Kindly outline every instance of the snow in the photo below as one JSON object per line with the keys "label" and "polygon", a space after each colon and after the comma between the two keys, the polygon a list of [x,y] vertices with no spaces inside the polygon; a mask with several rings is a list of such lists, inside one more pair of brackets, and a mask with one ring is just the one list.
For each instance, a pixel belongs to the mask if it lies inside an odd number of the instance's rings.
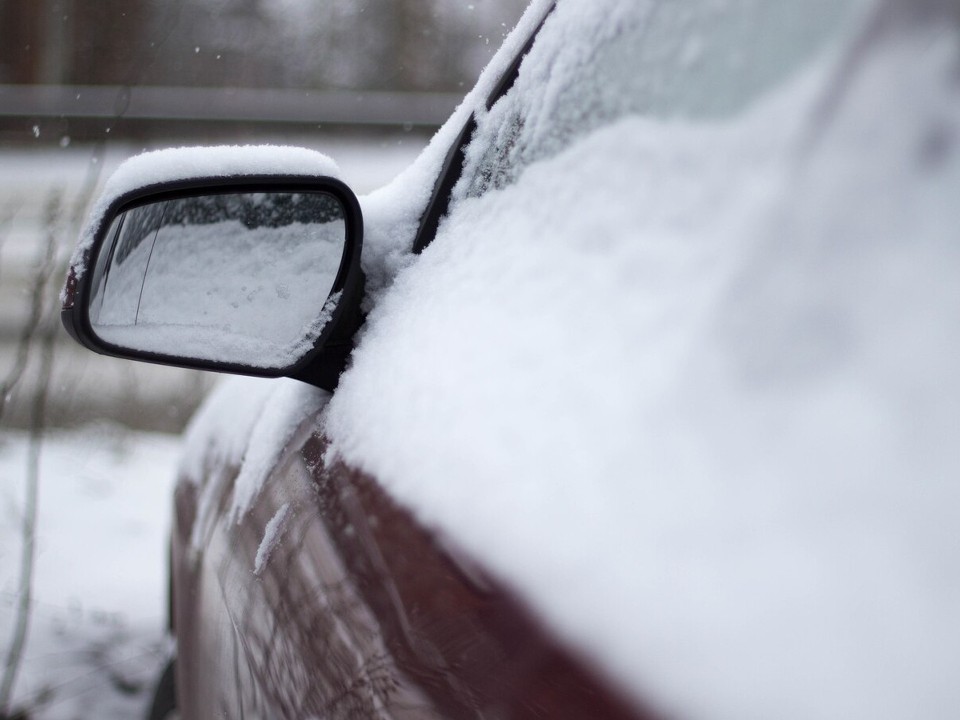
{"label": "snow", "polygon": [[263,536],[255,557],[254,574],[259,575],[274,549],[281,539],[290,510],[290,503],[284,503],[277,511],[265,527]]}
{"label": "snow", "polygon": [[364,247],[362,260],[369,306],[373,305],[400,270],[415,260],[411,252],[412,241],[448,151],[472,114],[482,113],[487,99],[527,39],[549,10],[553,0],[533,0],[490,63],[485,67],[476,84],[418,157],[390,183],[360,198],[364,221]]}
{"label": "snow", "polygon": [[920,27],[904,37],[877,36],[869,49],[850,42],[850,57],[832,55],[747,112],[706,121],[630,117],[576,139],[569,148],[526,166],[509,187],[474,199],[464,186],[435,243],[385,285],[325,418],[337,455],[374,476],[425,523],[458,543],[517,591],[554,631],[606,670],[625,691],[671,716],[695,718],[953,717],[960,711],[960,621],[960,448],[955,441],[960,391],[955,359],[960,351],[960,251],[957,247],[960,103],[953,82],[959,47],[954,33]]}
{"label": "snow", "polygon": [[110,205],[121,196],[142,187],[171,181],[210,177],[232,177],[248,175],[270,175],[303,176],[308,179],[323,176],[339,178],[340,172],[335,162],[324,154],[305,148],[265,145],[168,148],[142,153],[123,162],[108,179],[89,213],[87,222],[72,256],[71,265],[78,279],[85,273],[84,258],[99,228]]}
{"label": "snow", "polygon": [[[92,426],[82,431],[50,433],[44,437],[40,462],[38,541],[33,610],[25,658],[16,686],[15,705],[30,704],[32,719],[47,720],[87,717],[141,717],[145,712],[152,688],[167,657],[165,644],[167,543],[175,466],[180,440],[168,436],[129,432],[113,426]],[[27,465],[28,439],[25,433],[6,431],[0,435],[0,511],[5,519],[0,525],[0,635],[5,653],[12,635],[20,552],[19,520],[23,512],[23,484]]]}
{"label": "snow", "polygon": [[223,470],[240,468],[234,483],[230,516],[236,522],[240,522],[259,494],[267,477],[297,427],[324,407],[330,396],[328,392],[285,378],[273,381],[232,375],[223,379],[207,399],[189,425],[185,434],[185,450],[180,463],[180,476],[198,485],[199,492],[197,514],[191,537],[191,548],[200,551],[216,519],[217,501],[222,495],[222,483],[232,479],[232,474]]}
{"label": "snow", "polygon": [[238,522],[256,499],[269,472],[274,469],[280,454],[296,428],[309,418],[316,415],[329,399],[330,394],[318,388],[304,386],[296,380],[280,379],[263,405],[251,434],[251,441],[246,448],[239,474],[236,478],[230,515]]}

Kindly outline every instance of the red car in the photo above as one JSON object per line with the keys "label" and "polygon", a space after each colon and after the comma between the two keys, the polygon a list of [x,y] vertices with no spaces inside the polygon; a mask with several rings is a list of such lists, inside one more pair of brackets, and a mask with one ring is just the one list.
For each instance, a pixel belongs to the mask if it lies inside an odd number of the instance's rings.
{"label": "red car", "polygon": [[177,652],[157,694],[152,717],[215,718],[955,717],[960,710],[960,588],[958,411],[960,166],[960,6],[952,0],[691,1],[535,0],[467,98],[414,164],[385,189],[358,200],[324,155],[290,148],[214,148],[161,151],[131,159],[108,183],[78,247],[63,299],[63,323],[77,340],[98,353],[281,380],[234,378],[221,384],[188,429],[171,546],[171,629]]}

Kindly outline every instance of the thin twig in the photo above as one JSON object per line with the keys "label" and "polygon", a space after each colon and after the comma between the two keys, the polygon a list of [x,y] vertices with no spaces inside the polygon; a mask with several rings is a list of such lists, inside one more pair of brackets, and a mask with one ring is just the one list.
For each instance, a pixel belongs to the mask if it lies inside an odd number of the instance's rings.
{"label": "thin twig", "polygon": [[56,189],[49,195],[45,210],[45,219],[48,229],[47,241],[35,274],[30,304],[30,315],[23,327],[18,341],[15,361],[13,366],[0,386],[0,419],[2,419],[4,410],[14,388],[20,380],[27,367],[31,346],[42,324],[45,305],[44,300],[47,293],[47,283],[52,273],[55,260],[57,240],[54,224],[59,220],[62,203],[62,190]]}
{"label": "thin twig", "polygon": [[[4,209],[0,218],[0,250],[1,250],[7,238],[7,234],[8,226],[12,224],[20,208],[21,202],[18,197],[13,197],[4,205]],[[2,264],[0,264],[0,270],[2,270]]]}
{"label": "thin twig", "polygon": [[[21,665],[29,628],[35,558],[41,454],[44,428],[46,423],[46,407],[52,370],[55,336],[52,322],[38,323],[43,316],[43,302],[55,255],[62,204],[60,192],[53,192],[47,205],[45,218],[47,233],[44,259],[38,270],[34,292],[32,314],[38,321],[25,337],[25,359],[36,332],[40,332],[41,365],[38,381],[39,385],[32,404],[22,535],[20,574],[18,584],[19,596],[13,638],[5,661],[0,689],[0,713],[10,715],[12,695],[17,675]],[[17,379],[23,373],[20,369]]]}

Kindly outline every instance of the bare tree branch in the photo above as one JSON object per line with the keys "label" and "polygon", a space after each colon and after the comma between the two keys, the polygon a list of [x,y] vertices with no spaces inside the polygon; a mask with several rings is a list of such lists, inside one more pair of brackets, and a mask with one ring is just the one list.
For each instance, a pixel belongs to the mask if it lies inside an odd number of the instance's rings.
{"label": "bare tree branch", "polygon": [[0,419],[2,419],[6,405],[14,388],[25,372],[29,358],[30,349],[35,337],[39,331],[43,319],[45,305],[44,301],[47,290],[47,284],[54,268],[57,242],[55,226],[59,219],[63,202],[62,190],[58,189],[51,192],[46,204],[44,217],[47,224],[48,236],[35,274],[30,303],[30,315],[23,327],[18,341],[15,362],[0,386]]}
{"label": "bare tree branch", "polygon": [[46,241],[42,262],[38,266],[32,299],[31,323],[22,336],[18,356],[21,367],[15,367],[4,386],[4,401],[9,390],[22,376],[34,338],[40,337],[40,366],[37,391],[33,399],[31,410],[30,436],[22,527],[22,544],[17,609],[13,636],[4,665],[2,682],[0,686],[0,717],[10,717],[12,695],[28,635],[33,587],[41,453],[47,401],[52,370],[56,327],[49,316],[44,323],[44,300],[56,254],[58,228],[63,206],[62,192],[56,191],[51,194],[45,209]]}
{"label": "bare tree branch", "polygon": [[[21,204],[20,198],[15,196],[11,198],[5,203],[3,211],[0,215],[0,251],[7,238],[7,226],[11,224],[16,216]],[[2,264],[0,264],[0,269],[2,269]]]}

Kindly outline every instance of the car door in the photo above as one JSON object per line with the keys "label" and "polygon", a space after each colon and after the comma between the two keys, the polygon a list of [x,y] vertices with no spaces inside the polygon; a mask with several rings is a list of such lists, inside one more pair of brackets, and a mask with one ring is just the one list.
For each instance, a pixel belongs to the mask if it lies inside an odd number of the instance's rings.
{"label": "car door", "polygon": [[[521,604],[449,544],[425,531],[410,514],[388,498],[373,479],[340,463],[324,464],[325,446],[311,417],[298,429],[241,524],[232,523],[224,513],[203,540],[203,555],[191,566],[189,537],[176,536],[176,577],[193,591],[175,593],[182,710],[185,717],[447,718],[452,717],[643,717],[620,700],[549,637]],[[194,501],[182,485],[177,499],[178,513],[188,514]]]}

